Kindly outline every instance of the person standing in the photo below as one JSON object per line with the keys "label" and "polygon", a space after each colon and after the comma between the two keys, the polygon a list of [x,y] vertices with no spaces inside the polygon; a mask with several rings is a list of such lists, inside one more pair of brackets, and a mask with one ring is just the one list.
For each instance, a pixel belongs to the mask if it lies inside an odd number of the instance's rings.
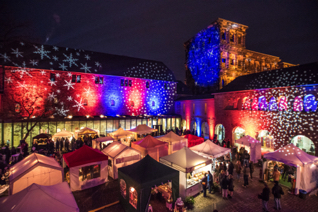
{"label": "person standing", "polygon": [[268,212],[268,208],[267,205],[269,200],[270,190],[268,187],[267,183],[264,183],[265,188],[264,186],[262,193],[259,196],[260,199],[262,199],[263,212]]}
{"label": "person standing", "polygon": [[236,164],[236,175],[237,177],[239,183],[240,181],[240,176],[242,167],[241,164],[240,160],[238,160]]}
{"label": "person standing", "polygon": [[273,177],[274,182],[276,183],[277,182],[278,184],[280,177],[280,173],[277,168],[274,168]]}
{"label": "person standing", "polygon": [[229,192],[228,196],[231,200],[233,195],[234,190],[233,179],[233,175],[230,174],[229,176],[228,183],[228,188]]}
{"label": "person standing", "polygon": [[203,178],[202,179],[202,183],[201,181],[203,192],[203,196],[206,197],[206,193],[207,181],[207,177],[205,173]]}
{"label": "person standing", "polygon": [[251,179],[254,177],[252,177],[254,170],[254,164],[250,159],[249,163],[250,173],[250,177]]}
{"label": "person standing", "polygon": [[60,143],[59,138],[57,138],[56,143],[56,152],[60,151],[59,150]]}
{"label": "person standing", "polygon": [[64,140],[63,136],[61,140],[60,138],[60,152],[62,153],[63,152]]}
{"label": "person standing", "polygon": [[224,176],[221,181],[220,186],[221,184],[222,193],[222,197],[225,199],[227,199],[228,194],[227,196],[228,182],[228,180],[226,176]]}
{"label": "person standing", "polygon": [[281,200],[281,195],[284,195],[284,193],[281,186],[280,187],[278,183],[276,180],[274,187],[272,189],[272,194],[274,195],[275,207],[276,210],[281,210],[281,205],[280,198]]}
{"label": "person standing", "polygon": [[217,164],[214,171],[214,180],[217,184],[218,183],[218,179],[220,171],[219,167]]}
{"label": "person standing", "polygon": [[230,175],[233,175],[234,165],[232,161],[230,161],[228,167],[228,171]]}
{"label": "person standing", "polygon": [[210,171],[208,171],[207,180],[207,184],[209,191],[209,193],[212,193],[213,177]]}
{"label": "person standing", "polygon": [[284,167],[282,179],[286,180],[287,175],[288,177],[289,166],[286,164],[284,164]]}
{"label": "person standing", "polygon": [[243,171],[244,185],[241,185],[245,188],[249,185],[248,180],[248,176],[249,172],[248,169],[248,165],[247,164],[243,166]]}
{"label": "person standing", "polygon": [[66,152],[69,152],[69,141],[67,137],[65,140],[65,148]]}

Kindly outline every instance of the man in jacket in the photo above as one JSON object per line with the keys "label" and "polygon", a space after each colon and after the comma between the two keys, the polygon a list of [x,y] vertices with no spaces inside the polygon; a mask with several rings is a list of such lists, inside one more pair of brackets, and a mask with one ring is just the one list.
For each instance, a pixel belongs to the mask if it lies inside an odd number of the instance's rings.
{"label": "man in jacket", "polygon": [[264,183],[264,187],[265,186],[262,192],[259,196],[260,199],[262,199],[262,203],[263,209],[264,212],[268,212],[268,208],[267,205],[269,200],[270,190],[268,187],[267,183]]}
{"label": "man in jacket", "polygon": [[213,183],[213,177],[210,171],[208,171],[207,180],[207,184],[209,191],[210,194],[212,189]]}
{"label": "man in jacket", "polygon": [[228,171],[230,175],[233,175],[234,165],[232,162],[233,161],[230,161],[228,167]]}
{"label": "man in jacket", "polygon": [[203,196],[206,197],[206,193],[207,183],[207,177],[205,173],[203,178],[202,179],[202,183],[201,181],[203,192]]}
{"label": "man in jacket", "polygon": [[274,187],[272,189],[272,194],[274,195],[275,207],[276,210],[281,210],[281,205],[280,201],[281,195],[284,195],[284,193],[281,186],[280,187],[278,183],[276,180]]}

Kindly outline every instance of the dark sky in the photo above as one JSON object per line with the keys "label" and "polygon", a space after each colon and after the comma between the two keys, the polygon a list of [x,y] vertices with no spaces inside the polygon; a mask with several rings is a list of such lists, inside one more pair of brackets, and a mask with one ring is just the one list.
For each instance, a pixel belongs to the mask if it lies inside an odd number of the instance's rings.
{"label": "dark sky", "polygon": [[318,1],[314,0],[292,1],[288,0],[284,1],[228,0],[224,1],[216,0],[205,1],[165,0],[122,1],[96,0],[76,0],[72,1],[66,0],[11,0],[6,2],[5,10],[10,12],[10,18],[18,22],[28,21],[31,25],[32,35],[43,43],[74,48],[80,48],[95,51],[129,56],[162,61],[175,73],[176,78],[183,81],[185,77],[184,65],[185,57],[183,43],[219,17],[249,26],[247,32],[246,47],[251,50],[278,56],[285,62],[300,64],[318,61]]}

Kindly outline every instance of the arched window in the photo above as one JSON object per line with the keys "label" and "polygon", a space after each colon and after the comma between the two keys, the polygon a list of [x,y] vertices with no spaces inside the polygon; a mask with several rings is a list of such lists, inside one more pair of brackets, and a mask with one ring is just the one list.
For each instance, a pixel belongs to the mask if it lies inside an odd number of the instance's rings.
{"label": "arched window", "polygon": [[288,109],[287,98],[284,96],[280,96],[278,100],[279,104],[279,111],[287,111]]}
{"label": "arched window", "polygon": [[265,111],[266,109],[267,111],[267,102],[265,97],[264,96],[260,96],[262,97],[259,97],[259,102],[258,100],[259,106],[259,110]]}
{"label": "arched window", "polygon": [[134,187],[130,187],[129,192],[129,202],[136,210],[137,208],[137,200],[138,198],[136,189]]}
{"label": "arched window", "polygon": [[304,99],[304,108],[306,112],[315,112],[317,108],[317,101],[315,100],[315,96],[311,94],[307,95],[306,95]]}
{"label": "arched window", "polygon": [[122,179],[120,179],[120,190],[121,194],[124,198],[125,200],[126,198],[126,193],[127,195],[126,190],[126,182]]}
{"label": "arched window", "polygon": [[298,112],[303,111],[303,100],[301,96],[296,96],[298,97],[295,97],[293,105],[293,111],[294,111]]}
{"label": "arched window", "polygon": [[277,104],[275,97],[271,97],[269,101],[268,107],[269,111],[276,111],[278,109]]}
{"label": "arched window", "polygon": [[255,98],[253,98],[252,103],[252,110],[258,110],[258,100],[255,96]]}
{"label": "arched window", "polygon": [[250,110],[251,109],[251,105],[250,98],[249,100],[246,96],[243,101],[244,101],[244,110]]}
{"label": "arched window", "polygon": [[155,105],[155,101],[152,101],[152,107],[156,106]]}
{"label": "arched window", "polygon": [[146,83],[146,88],[150,88],[148,87],[150,86],[148,80]]}
{"label": "arched window", "polygon": [[130,106],[133,107],[134,107],[134,101],[130,101]]}
{"label": "arched window", "polygon": [[115,106],[115,101],[113,100],[111,100],[111,106]]}
{"label": "arched window", "polygon": [[86,99],[84,99],[83,104],[85,106],[89,105],[88,104],[88,100]]}
{"label": "arched window", "polygon": [[15,106],[15,111],[16,113],[20,113],[21,107],[22,106],[18,103],[16,103]]}

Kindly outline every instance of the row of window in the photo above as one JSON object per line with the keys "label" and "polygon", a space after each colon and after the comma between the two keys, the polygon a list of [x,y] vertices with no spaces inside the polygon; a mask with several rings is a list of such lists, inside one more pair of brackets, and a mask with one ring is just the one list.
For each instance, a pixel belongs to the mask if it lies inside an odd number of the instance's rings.
{"label": "row of window", "polygon": [[[242,106],[238,105],[236,106],[240,107],[245,110],[250,110],[275,111],[279,110],[280,111],[287,111],[288,109],[288,105],[287,98],[284,96],[280,96],[276,101],[275,97],[271,97],[268,102],[264,96],[262,96],[258,98],[249,99],[246,97],[243,99]],[[293,111],[298,112],[304,111],[309,112],[315,112],[317,109],[317,102],[314,95],[310,94],[308,95],[307,95],[303,98],[300,96],[295,97],[293,104]]]}
{"label": "row of window", "polygon": [[[234,33],[230,33],[229,38],[230,42],[235,42],[235,35]],[[222,40],[227,40],[227,36],[226,31],[225,29],[222,33]],[[239,35],[237,37],[237,42],[238,44],[242,44],[242,37],[243,36]]]}

